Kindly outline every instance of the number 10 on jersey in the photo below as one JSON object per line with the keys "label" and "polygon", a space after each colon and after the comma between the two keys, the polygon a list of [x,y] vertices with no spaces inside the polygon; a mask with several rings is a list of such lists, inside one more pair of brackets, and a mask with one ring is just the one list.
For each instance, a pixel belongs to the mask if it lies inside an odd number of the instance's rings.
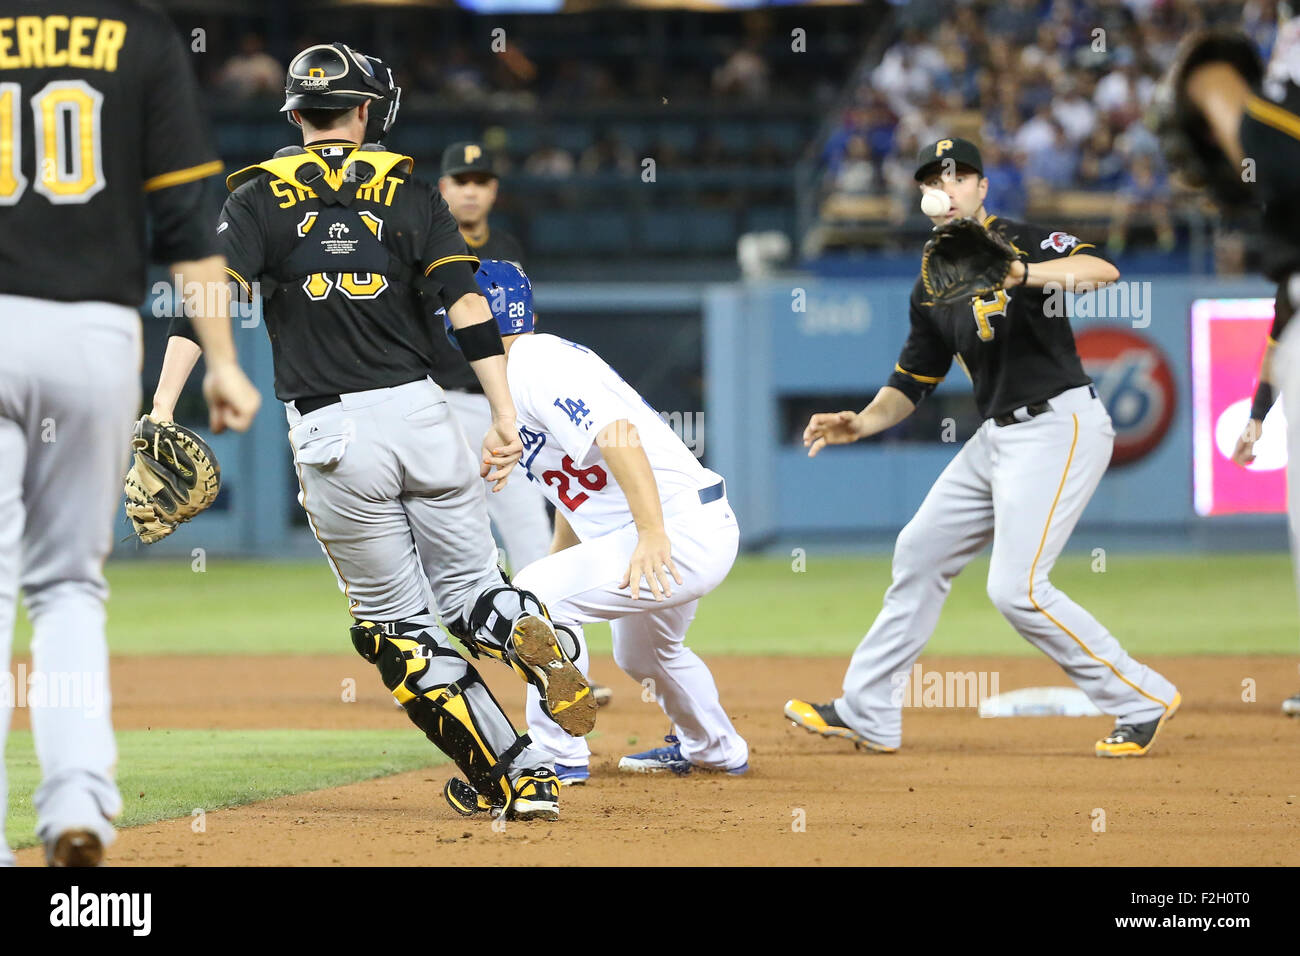
{"label": "number 10 on jersey", "polygon": [[[61,80],[48,83],[30,98],[36,174],[35,191],[54,204],[80,204],[88,201],[105,187],[101,133],[102,94],[83,80]],[[17,204],[30,183],[21,170],[24,126],[20,83],[4,82],[0,84],[0,206]]]}

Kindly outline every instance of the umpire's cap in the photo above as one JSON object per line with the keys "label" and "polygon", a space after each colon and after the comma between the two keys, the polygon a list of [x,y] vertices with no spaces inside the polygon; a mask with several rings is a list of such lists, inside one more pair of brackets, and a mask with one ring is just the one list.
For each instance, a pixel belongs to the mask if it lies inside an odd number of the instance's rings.
{"label": "umpire's cap", "polygon": [[[396,117],[401,90],[393,83],[392,72],[377,59],[368,57],[340,42],[310,46],[292,59],[286,75],[286,100],[281,112],[305,109],[348,110],[368,101],[375,103],[373,111],[382,117],[374,125],[374,131],[381,134],[389,129]],[[367,125],[367,139],[371,139],[372,124]],[[290,122],[299,125],[290,114]]]}
{"label": "umpire's cap", "polygon": [[481,173],[494,177],[498,177],[492,166],[491,157],[481,143],[467,141],[452,143],[443,153],[442,159],[441,176],[452,176],[465,173]]}
{"label": "umpire's cap", "polygon": [[974,169],[979,175],[983,176],[982,160],[978,147],[971,141],[956,137],[941,139],[924,147],[918,153],[916,170],[913,178],[918,182],[922,182],[934,172],[936,167],[948,161]]}

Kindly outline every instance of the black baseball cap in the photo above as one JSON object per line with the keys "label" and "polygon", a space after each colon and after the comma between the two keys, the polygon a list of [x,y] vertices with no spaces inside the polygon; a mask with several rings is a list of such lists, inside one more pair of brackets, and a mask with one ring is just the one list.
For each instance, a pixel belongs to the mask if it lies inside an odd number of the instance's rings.
{"label": "black baseball cap", "polygon": [[941,139],[922,148],[917,154],[917,168],[913,178],[918,182],[922,182],[933,172],[933,168],[949,160],[973,169],[983,177],[982,159],[978,147],[969,140],[954,137]]}
{"label": "black baseball cap", "polygon": [[471,172],[482,173],[494,177],[498,176],[493,168],[490,155],[480,143],[466,141],[454,143],[445,150],[442,157],[441,176],[451,176]]}

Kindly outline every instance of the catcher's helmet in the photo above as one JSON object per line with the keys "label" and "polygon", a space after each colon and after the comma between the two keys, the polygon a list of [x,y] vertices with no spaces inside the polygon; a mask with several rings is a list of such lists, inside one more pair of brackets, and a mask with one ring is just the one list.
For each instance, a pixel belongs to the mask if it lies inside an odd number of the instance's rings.
{"label": "catcher's helmet", "polygon": [[303,50],[291,61],[286,75],[285,102],[281,112],[290,113],[290,123],[300,125],[290,111],[307,109],[348,110],[367,102],[373,103],[365,135],[366,141],[376,141],[393,125],[399,108],[400,88],[396,86],[390,69],[377,58],[366,56],[340,42],[316,45]]}
{"label": "catcher's helmet", "polygon": [[[512,262],[504,260],[482,260],[475,275],[476,280],[488,303],[502,336],[523,334],[533,331],[535,326],[531,282],[521,268]],[[450,341],[459,348],[449,319],[444,312],[444,324]]]}

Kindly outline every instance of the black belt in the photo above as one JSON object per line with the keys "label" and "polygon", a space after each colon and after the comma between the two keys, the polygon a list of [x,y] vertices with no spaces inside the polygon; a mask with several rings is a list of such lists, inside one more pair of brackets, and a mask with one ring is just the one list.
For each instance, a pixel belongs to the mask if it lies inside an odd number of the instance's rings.
{"label": "black belt", "polygon": [[300,415],[305,415],[325,407],[341,402],[341,395],[335,394],[331,395],[312,396],[293,400],[295,407]]}
{"label": "black belt", "polygon": [[[337,394],[327,394],[294,399],[294,406],[300,415],[305,415],[315,411],[341,402],[341,396]],[[425,380],[428,375],[422,375],[409,381],[390,386],[376,386],[379,387],[398,387],[412,382]]]}
{"label": "black belt", "polygon": [[707,504],[720,499],[725,496],[725,481],[721,480],[713,485],[704,489],[699,490],[698,494],[701,504]]}
{"label": "black belt", "polygon": [[[1004,415],[996,416],[992,419],[996,426],[1003,427],[1026,421],[1052,410],[1050,401],[1045,401],[1029,404]],[[1096,398],[1097,394],[1094,386],[1088,385],[1089,391],[1092,398]],[[1028,417],[1017,417],[1018,412],[1022,412]]]}

